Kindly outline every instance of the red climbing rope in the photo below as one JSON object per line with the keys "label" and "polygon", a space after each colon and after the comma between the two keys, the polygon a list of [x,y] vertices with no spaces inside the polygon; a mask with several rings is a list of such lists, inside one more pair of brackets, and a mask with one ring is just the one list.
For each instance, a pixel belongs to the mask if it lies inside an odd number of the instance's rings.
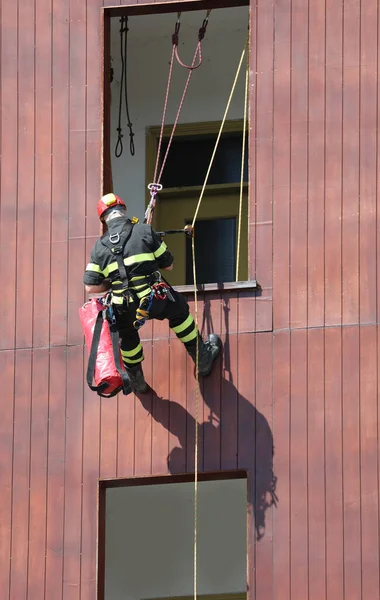
{"label": "red climbing rope", "polygon": [[[157,194],[162,188],[160,182],[177,125],[193,71],[201,65],[202,61],[202,57],[201,44],[206,32],[210,10],[208,10],[205,18],[198,32],[198,40],[191,65],[187,65],[181,61],[178,55],[180,20],[181,13],[178,13],[177,20],[172,38],[172,51],[169,70],[168,79],[159,138],[153,182],[148,185],[151,197],[145,213],[144,223],[151,224],[156,203],[156,198]],[[177,112],[168,143],[158,176],[157,175],[159,164],[164,129],[173,69],[174,56],[180,65],[189,71]]]}

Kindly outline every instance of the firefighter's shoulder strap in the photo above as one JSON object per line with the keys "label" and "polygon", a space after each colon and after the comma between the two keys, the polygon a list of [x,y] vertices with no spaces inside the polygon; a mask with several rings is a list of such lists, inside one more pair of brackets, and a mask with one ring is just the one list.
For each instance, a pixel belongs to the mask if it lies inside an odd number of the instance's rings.
{"label": "firefighter's shoulder strap", "polygon": [[[131,384],[128,375],[121,365],[119,343],[119,337],[117,331],[111,326],[105,313],[105,311],[100,310],[97,317],[93,333],[93,337],[90,351],[86,378],[88,386],[92,391],[96,391],[99,396],[109,398],[114,396],[122,391],[125,396],[132,392]],[[109,384],[104,382],[97,386],[92,385],[95,370],[98,348],[104,320],[109,328],[115,364],[115,366],[121,378],[122,385],[109,394],[105,393]]]}
{"label": "firefighter's shoulder strap", "polygon": [[117,261],[120,278],[126,286],[128,282],[128,278],[123,258],[124,248],[131,236],[134,226],[138,220],[133,217],[132,220],[127,220],[121,232],[117,232],[111,234],[107,232],[101,239],[102,244],[111,250]]}

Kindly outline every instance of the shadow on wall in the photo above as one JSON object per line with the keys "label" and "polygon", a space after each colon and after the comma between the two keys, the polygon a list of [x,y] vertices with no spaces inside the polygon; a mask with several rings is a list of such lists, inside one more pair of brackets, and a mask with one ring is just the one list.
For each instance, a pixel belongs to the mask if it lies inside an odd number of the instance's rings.
{"label": "shadow on wall", "polygon": [[[224,369],[227,376],[223,376],[221,383],[224,404],[228,403],[228,399],[233,400],[238,408],[239,422],[244,424],[244,429],[239,431],[239,450],[244,456],[236,456],[236,467],[249,470],[251,477],[250,501],[255,521],[256,539],[260,540],[265,534],[265,515],[269,508],[277,505],[276,487],[277,479],[273,470],[273,459],[274,453],[273,436],[267,420],[245,397],[241,395],[233,383],[230,367],[230,353],[229,338],[227,334],[223,350]],[[168,469],[172,475],[194,470],[185,466],[194,461],[195,434],[195,419],[183,406],[176,402],[161,398],[153,390],[151,394],[140,394],[139,398],[144,408],[151,413],[152,417],[178,439],[179,445],[171,450],[167,458]],[[204,453],[203,440],[207,439],[207,447],[219,448],[221,436],[221,401],[219,387],[216,393],[206,392],[201,382],[200,388],[203,401],[210,411],[208,420],[199,424],[199,470],[203,472],[202,459]],[[208,379],[220,372],[220,360],[218,359],[213,372]],[[208,334],[212,330],[212,321],[202,324]],[[206,314],[211,315],[210,310],[205,310]],[[227,430],[229,424],[225,422],[224,426]],[[228,312],[224,313],[228,321]]]}

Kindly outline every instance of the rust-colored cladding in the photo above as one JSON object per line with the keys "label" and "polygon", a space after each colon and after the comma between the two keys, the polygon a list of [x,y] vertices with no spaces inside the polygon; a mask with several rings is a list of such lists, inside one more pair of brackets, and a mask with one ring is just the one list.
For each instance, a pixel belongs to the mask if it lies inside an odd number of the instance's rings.
{"label": "rust-colored cladding", "polygon": [[[378,207],[379,7],[376,1],[258,0],[251,9],[250,252],[251,275],[263,286],[261,297],[244,290],[210,293],[200,296],[200,321],[206,308],[204,324],[224,336],[224,361],[202,385],[200,408],[200,469],[208,471],[247,469],[250,474],[249,580],[250,600],[379,599],[379,515],[378,322],[379,316]],[[87,358],[77,312],[84,299],[82,274],[91,246],[100,232],[95,208],[102,186],[102,172],[109,179],[106,160],[102,168],[102,3],[98,0],[3,0],[1,8],[1,135],[0,276],[3,288],[0,331],[2,398],[0,426],[0,598],[15,600],[94,600],[96,593],[98,479],[190,472],[194,469],[195,386],[192,366],[177,340],[170,336],[164,323],[144,327],[145,374],[155,391],[139,399],[131,397],[101,400],[86,388],[83,376]]]}

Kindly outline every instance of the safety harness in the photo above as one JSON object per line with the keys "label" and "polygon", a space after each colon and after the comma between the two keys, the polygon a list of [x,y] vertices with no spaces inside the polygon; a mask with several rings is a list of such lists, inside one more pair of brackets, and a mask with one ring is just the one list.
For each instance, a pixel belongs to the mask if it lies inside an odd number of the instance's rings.
{"label": "safety harness", "polygon": [[[161,273],[156,271],[148,275],[136,276],[132,278],[133,283],[141,282],[146,285],[150,291],[140,299],[134,287],[130,286],[130,283],[124,263],[124,248],[131,236],[134,225],[139,221],[134,216],[131,220],[127,220],[126,224],[121,232],[103,236],[101,239],[102,244],[108,248],[115,257],[118,267],[118,272],[119,276],[117,277],[118,289],[122,295],[123,300],[131,301],[137,304],[136,314],[136,318],[133,324],[136,330],[140,329],[145,323],[149,319],[151,306],[154,298],[161,300],[169,299],[174,302],[174,298],[170,290],[170,286],[162,278]],[[108,304],[112,311],[112,297]],[[116,326],[116,318],[113,312],[112,317]],[[111,283],[114,284],[111,279]]]}

